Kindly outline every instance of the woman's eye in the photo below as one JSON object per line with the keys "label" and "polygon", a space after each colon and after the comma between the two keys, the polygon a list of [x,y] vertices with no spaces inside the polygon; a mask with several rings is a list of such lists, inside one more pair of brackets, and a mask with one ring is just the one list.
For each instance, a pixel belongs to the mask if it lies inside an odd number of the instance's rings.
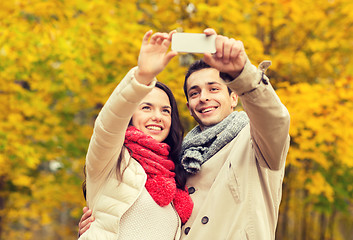
{"label": "woman's eye", "polygon": [[170,109],[165,109],[162,111],[168,114],[172,114],[171,113]]}
{"label": "woman's eye", "polygon": [[217,91],[219,89],[217,88],[211,88],[211,91]]}
{"label": "woman's eye", "polygon": [[148,106],[144,106],[143,105],[142,110],[149,110],[151,108]]}

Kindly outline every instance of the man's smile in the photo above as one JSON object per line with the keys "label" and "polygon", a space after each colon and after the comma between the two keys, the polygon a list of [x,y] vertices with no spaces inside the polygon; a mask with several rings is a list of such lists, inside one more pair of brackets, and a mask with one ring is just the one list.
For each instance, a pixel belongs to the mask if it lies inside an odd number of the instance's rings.
{"label": "man's smile", "polygon": [[211,106],[209,107],[205,107],[200,109],[199,112],[201,113],[205,113],[213,111],[217,109],[219,107]]}

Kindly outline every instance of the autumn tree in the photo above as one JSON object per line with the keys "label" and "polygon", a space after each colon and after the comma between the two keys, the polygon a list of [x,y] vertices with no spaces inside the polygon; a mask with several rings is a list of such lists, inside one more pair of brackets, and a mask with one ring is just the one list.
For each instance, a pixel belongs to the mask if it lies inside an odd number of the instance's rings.
{"label": "autumn tree", "polygon": [[[29,0],[25,1],[0,1],[0,10],[0,141],[0,239],[75,239],[77,231],[77,223],[85,204],[81,190],[81,183],[84,178],[82,171],[95,117],[114,88],[130,68],[135,66],[143,33],[150,29],[169,32],[174,29],[186,32],[201,32],[208,27],[214,28],[217,32],[243,41],[248,55],[255,65],[266,59],[271,59],[273,64],[267,73],[291,115],[291,146],[288,157],[277,235],[278,239],[346,239],[352,235],[352,160],[352,96],[352,74],[353,24],[352,2],[347,0],[296,1],[286,0],[256,0],[252,1],[214,0],[168,0],[162,1],[140,0],[133,1],[93,0],[88,1],[76,0]],[[189,63],[203,56],[195,54],[179,54],[157,78],[171,87],[176,96],[184,125],[188,131],[195,124],[186,107],[182,89],[184,74]]]}

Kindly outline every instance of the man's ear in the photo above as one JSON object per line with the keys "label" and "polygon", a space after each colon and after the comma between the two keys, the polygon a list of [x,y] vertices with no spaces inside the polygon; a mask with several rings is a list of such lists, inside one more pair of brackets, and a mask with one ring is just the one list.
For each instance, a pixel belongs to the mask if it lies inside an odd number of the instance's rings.
{"label": "man's ear", "polygon": [[238,102],[238,95],[237,95],[233,92],[232,91],[230,95],[231,99],[231,105],[233,109],[237,106]]}
{"label": "man's ear", "polygon": [[189,106],[189,103],[187,101],[186,105],[188,109],[191,116],[192,116],[192,113]]}

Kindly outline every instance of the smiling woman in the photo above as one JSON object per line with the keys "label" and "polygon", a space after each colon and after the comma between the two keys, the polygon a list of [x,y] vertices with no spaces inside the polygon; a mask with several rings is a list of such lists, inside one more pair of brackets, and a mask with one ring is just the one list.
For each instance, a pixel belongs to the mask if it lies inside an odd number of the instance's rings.
{"label": "smiling woman", "polygon": [[152,32],[148,31],[145,35],[143,40],[137,67],[132,69],[118,85],[102,109],[97,118],[86,158],[86,181],[83,187],[88,206],[92,211],[92,216],[96,219],[90,225],[88,230],[81,235],[79,239],[179,239],[181,224],[186,222],[191,214],[193,206],[191,199],[185,189],[186,173],[181,166],[179,156],[183,134],[175,99],[170,89],[162,83],[156,81],[155,77],[162,70],[176,53],[171,52],[167,53],[172,33],[156,33],[152,36]]}
{"label": "smiling woman", "polygon": [[159,142],[163,142],[168,136],[171,124],[171,117],[172,111],[169,100],[168,96],[164,91],[159,88],[153,88],[151,92],[145,97],[132,117],[132,125],[141,131],[150,136]]}

